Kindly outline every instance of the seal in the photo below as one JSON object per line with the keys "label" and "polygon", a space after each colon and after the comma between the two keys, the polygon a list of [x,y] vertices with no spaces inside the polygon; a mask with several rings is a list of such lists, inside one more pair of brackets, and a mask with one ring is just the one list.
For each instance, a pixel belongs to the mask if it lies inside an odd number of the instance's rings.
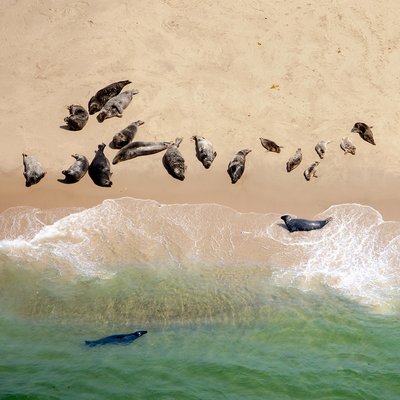
{"label": "seal", "polygon": [[58,181],[64,183],[69,184],[78,182],[87,172],[89,167],[89,163],[86,157],[79,154],[75,154],[70,156],[77,160],[67,169],[62,171],[62,173],[66,177],[63,179],[58,179]]}
{"label": "seal", "polygon": [[185,172],[186,168],[185,161],[181,153],[178,148],[183,139],[184,138],[176,138],[175,142],[171,143],[168,147],[162,159],[163,164],[169,174],[173,177],[181,181],[185,180]]}
{"label": "seal", "polygon": [[246,156],[252,151],[248,149],[244,149],[236,153],[236,154],[233,159],[229,162],[227,170],[228,174],[229,175],[231,179],[231,183],[234,184],[240,179],[243,174],[245,169],[245,166]]}
{"label": "seal", "polygon": [[344,137],[341,142],[340,144],[340,148],[343,150],[345,155],[348,153],[355,155],[356,151],[356,147],[355,146],[350,140],[348,137]]}
{"label": "seal", "polygon": [[323,227],[334,218],[330,217],[324,220],[310,220],[293,218],[288,215],[284,215],[280,217],[284,221],[289,232],[302,231],[309,231],[323,228]]}
{"label": "seal", "polygon": [[301,148],[298,148],[295,154],[291,157],[289,159],[286,164],[286,168],[287,172],[291,172],[294,169],[301,163],[302,159],[302,153]]}
{"label": "seal", "polygon": [[141,156],[153,154],[160,152],[166,149],[173,142],[148,142],[136,141],[130,143],[122,148],[115,156],[112,162],[114,165],[120,162],[132,159]]}
{"label": "seal", "polygon": [[133,89],[121,93],[111,98],[107,102],[102,108],[96,118],[101,124],[105,120],[113,117],[117,117],[121,118],[122,116],[123,110],[127,108],[131,101],[133,96],[139,93],[139,90]]}
{"label": "seal", "polygon": [[320,159],[323,159],[325,155],[327,149],[327,145],[333,141],[320,141],[315,147],[315,151],[316,151]]}
{"label": "seal", "polygon": [[120,149],[130,143],[134,138],[137,132],[139,126],[143,125],[144,123],[143,121],[139,120],[137,121],[132,123],[122,130],[114,135],[113,139],[110,143],[109,147],[116,149]]}
{"label": "seal", "polygon": [[206,169],[210,168],[211,165],[217,155],[217,153],[213,150],[213,146],[211,142],[206,139],[202,136],[194,135],[191,139],[195,141],[195,147],[196,155],[197,159],[201,162]]}
{"label": "seal", "polygon": [[262,146],[267,150],[271,152],[273,152],[280,153],[282,146],[277,145],[274,141],[264,138],[260,137],[260,141]]}
{"label": "seal", "polygon": [[82,129],[86,124],[89,118],[89,114],[85,108],[79,105],[71,105],[66,108],[69,110],[70,115],[65,118],[64,119],[64,120],[67,124],[68,128],[73,131],[78,131]]}
{"label": "seal", "polygon": [[85,344],[90,347],[94,347],[99,346],[110,344],[125,345],[127,345],[131,343],[140,337],[147,333],[147,331],[137,331],[133,333],[123,334],[117,334],[109,336],[96,340],[85,340]]}
{"label": "seal", "polygon": [[25,187],[29,187],[38,183],[45,176],[47,172],[44,171],[40,163],[32,156],[28,156],[27,154],[23,153],[23,162],[24,170],[23,174],[25,178]]}
{"label": "seal", "polygon": [[106,104],[109,99],[118,95],[127,84],[133,83],[129,80],[124,80],[122,81],[114,82],[103,88],[97,91],[95,95],[89,100],[88,104],[89,114],[91,115],[101,110],[102,107]]}
{"label": "seal", "polygon": [[311,177],[313,177],[317,178],[316,171],[317,173],[317,166],[319,165],[319,161],[316,161],[308,167],[304,172],[304,176],[307,181],[310,181]]}
{"label": "seal", "polygon": [[356,122],[353,127],[351,131],[351,132],[355,132],[358,133],[361,138],[369,143],[373,145],[376,145],[374,140],[372,130],[371,132],[372,125],[370,128],[367,124],[360,122]]}
{"label": "seal", "polygon": [[95,156],[90,164],[88,169],[89,175],[95,184],[102,187],[112,187],[111,177],[112,173],[110,170],[110,164],[104,153],[104,149],[106,145],[103,143],[98,145],[98,149],[95,153]]}

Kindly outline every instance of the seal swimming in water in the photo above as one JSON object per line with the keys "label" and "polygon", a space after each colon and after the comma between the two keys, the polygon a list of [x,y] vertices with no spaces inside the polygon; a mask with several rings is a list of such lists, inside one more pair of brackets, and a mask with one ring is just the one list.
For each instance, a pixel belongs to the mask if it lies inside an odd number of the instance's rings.
{"label": "seal swimming in water", "polygon": [[369,143],[373,145],[376,145],[374,140],[372,131],[371,130],[372,127],[370,127],[366,124],[361,122],[356,122],[358,123],[355,123],[351,131],[351,132],[355,132],[358,133],[361,138]]}
{"label": "seal swimming in water", "polygon": [[315,147],[315,151],[316,151],[320,159],[323,159],[325,155],[327,149],[327,145],[333,141],[320,141]]}
{"label": "seal swimming in water", "polygon": [[110,164],[104,153],[104,149],[106,145],[103,143],[98,145],[98,149],[95,153],[95,156],[90,164],[88,169],[89,175],[95,184],[99,186],[106,187],[112,187],[111,177],[112,173],[110,170]]}
{"label": "seal swimming in water", "polygon": [[116,149],[120,149],[130,143],[134,138],[137,132],[139,126],[143,125],[144,123],[143,121],[139,120],[137,121],[132,123],[122,130],[114,135],[113,139],[110,144],[110,147]]}
{"label": "seal swimming in water", "polygon": [[122,148],[115,156],[112,162],[114,165],[120,162],[132,159],[141,156],[153,154],[160,152],[166,149],[173,142],[148,142],[136,141],[130,143]]}
{"label": "seal swimming in water", "polygon": [[234,184],[239,180],[244,172],[245,168],[245,163],[247,154],[248,154],[252,151],[248,149],[244,149],[244,150],[239,151],[229,163],[228,165],[227,172],[231,179],[231,183]]}
{"label": "seal swimming in water", "polygon": [[307,231],[319,229],[323,228],[323,227],[334,218],[330,217],[324,220],[310,220],[293,218],[288,215],[284,215],[280,217],[284,221],[289,232],[302,231]]}
{"label": "seal swimming in water", "polygon": [[186,178],[184,174],[186,169],[185,161],[181,153],[178,148],[183,139],[184,138],[176,138],[175,142],[171,143],[168,147],[162,159],[163,164],[169,174],[173,177],[182,181]]}
{"label": "seal swimming in water", "polygon": [[354,144],[350,141],[348,137],[344,137],[341,142],[340,145],[341,148],[344,152],[344,154],[351,153],[349,154],[355,155],[356,151],[356,148]]}
{"label": "seal swimming in water", "polygon": [[64,122],[66,122],[69,129],[73,131],[78,131],[82,129],[86,124],[89,118],[89,114],[85,108],[79,105],[71,105],[66,108],[69,110],[70,115],[65,118],[64,117]]}
{"label": "seal swimming in water", "polygon": [[131,343],[140,337],[147,333],[147,331],[135,331],[137,332],[126,334],[117,334],[109,336],[96,340],[85,340],[85,344],[90,347],[100,346],[110,344],[127,345]]}
{"label": "seal swimming in water", "polygon": [[132,82],[128,80],[123,80],[125,81],[120,81],[112,83],[105,87],[101,89],[90,99],[88,104],[89,114],[91,115],[101,110],[101,109],[107,102],[110,98],[117,96],[121,92],[124,87]]}
{"label": "seal swimming in water", "polygon": [[111,98],[107,102],[102,108],[96,118],[101,124],[105,120],[113,117],[117,117],[121,118],[124,110],[131,103],[133,96],[139,93],[139,90],[133,89],[121,93]]}
{"label": "seal swimming in water", "polygon": [[286,168],[287,172],[291,172],[294,169],[301,163],[302,159],[302,153],[301,148],[298,148],[295,154],[291,157],[289,159],[286,164]]}
{"label": "seal swimming in water", "polygon": [[62,173],[66,177],[63,179],[58,179],[58,181],[64,183],[69,184],[78,182],[87,172],[89,167],[89,163],[86,157],[78,154],[70,155],[76,160],[67,170],[63,170]]}
{"label": "seal swimming in water", "polygon": [[262,146],[267,150],[271,152],[273,152],[280,153],[282,146],[277,145],[274,141],[264,138],[261,137],[259,138]]}
{"label": "seal swimming in water", "polygon": [[40,163],[32,156],[28,156],[27,154],[23,153],[23,162],[24,170],[23,174],[25,178],[25,187],[29,187],[38,183],[45,176],[47,172],[44,171]]}
{"label": "seal swimming in water", "polygon": [[304,174],[305,179],[308,181],[313,177],[317,178],[316,171],[317,173],[317,166],[319,165],[319,161],[315,161],[314,163],[305,170],[303,174]]}
{"label": "seal swimming in water", "polygon": [[210,141],[209,141],[202,136],[198,136],[196,135],[191,137],[191,139],[195,141],[195,145],[196,155],[197,159],[201,162],[206,169],[210,168],[211,165],[217,155],[217,153],[213,150],[213,146]]}

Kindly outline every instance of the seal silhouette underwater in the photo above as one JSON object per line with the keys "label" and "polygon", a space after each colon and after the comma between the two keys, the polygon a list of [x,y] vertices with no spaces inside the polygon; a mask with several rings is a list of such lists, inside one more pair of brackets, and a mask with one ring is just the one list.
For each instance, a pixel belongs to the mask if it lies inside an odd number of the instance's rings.
{"label": "seal silhouette underwater", "polygon": [[310,220],[293,218],[288,215],[284,215],[280,217],[284,221],[289,232],[304,231],[309,231],[323,228],[323,227],[333,219],[332,217],[328,217],[327,219],[323,220]]}
{"label": "seal silhouette underwater", "polygon": [[147,333],[147,331],[137,331],[133,333],[123,334],[117,334],[109,336],[96,340],[85,340],[85,344],[90,347],[94,347],[99,346],[111,344],[122,345],[127,345],[131,343],[140,337]]}

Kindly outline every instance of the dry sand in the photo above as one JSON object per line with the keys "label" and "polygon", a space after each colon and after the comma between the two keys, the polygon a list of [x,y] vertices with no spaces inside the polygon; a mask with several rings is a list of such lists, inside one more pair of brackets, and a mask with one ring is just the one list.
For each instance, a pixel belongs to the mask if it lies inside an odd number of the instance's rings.
{"label": "dry sand", "polygon": [[[219,203],[244,211],[289,213],[310,218],[334,204],[353,202],[372,206],[381,212],[385,219],[400,219],[399,201],[400,183],[400,137],[397,132],[400,113],[400,50],[399,3],[395,1],[269,1],[265,0],[231,1],[155,0],[127,1],[3,0],[0,4],[0,32],[2,39],[2,56],[0,62],[1,193],[0,210],[23,205],[45,208],[95,205],[108,198],[130,197],[154,199],[164,203]],[[99,143],[109,143],[115,133],[138,119],[146,121],[135,138],[139,140],[172,140],[179,136],[184,138],[181,149],[187,165],[186,179],[182,183],[169,176],[161,163],[162,153],[132,160],[113,166],[113,188],[96,187],[87,174],[78,184],[67,185],[57,182],[62,170],[72,164],[72,153],[82,153],[91,160]],[[86,107],[89,99],[97,90],[112,82],[127,79],[133,82],[129,87],[140,91],[122,117],[110,119],[101,124],[92,115],[83,131],[71,132],[61,128],[69,104],[80,104]],[[39,184],[29,188],[24,187],[22,152],[37,157],[48,173]],[[195,156],[194,143],[189,138],[196,133],[212,141],[218,154],[211,168],[206,171]],[[230,159],[242,148],[250,148],[244,175],[237,184],[232,185],[226,171]],[[318,158],[313,146],[320,140],[333,140],[318,170],[318,178],[307,182],[303,176],[304,169]],[[371,146],[349,130],[357,120],[372,125],[377,146]],[[303,163],[288,175],[285,169],[286,162],[299,146],[303,151]],[[268,137],[284,147],[280,154],[269,153],[260,146],[259,137]],[[349,136],[357,148],[356,156],[344,155],[339,146],[342,136]],[[111,160],[116,151],[106,147],[106,155]]]}

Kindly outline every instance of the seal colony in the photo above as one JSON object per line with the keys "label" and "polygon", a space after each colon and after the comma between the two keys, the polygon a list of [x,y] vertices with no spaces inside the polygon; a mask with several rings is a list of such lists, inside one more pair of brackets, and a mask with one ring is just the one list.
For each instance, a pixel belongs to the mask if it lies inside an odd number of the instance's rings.
{"label": "seal colony", "polygon": [[[179,147],[184,137],[177,138],[173,141],[152,140],[140,141],[135,140],[139,127],[145,123],[139,119],[113,135],[109,144],[110,148],[118,151],[111,161],[113,165],[142,156],[150,155],[165,151],[161,162],[170,176],[184,182],[187,165]],[[138,89],[132,89],[121,92],[132,81],[128,80],[121,80],[110,84],[97,91],[88,102],[88,112],[82,105],[74,104],[67,107],[69,114],[64,120],[69,130],[78,131],[83,129],[89,120],[89,116],[98,113],[96,120],[101,123],[107,119],[115,117],[122,118],[124,110],[130,105],[134,96],[140,93]],[[67,169],[61,171],[64,176],[59,182],[68,184],[79,182],[87,173],[95,184],[102,187],[108,187],[112,186],[110,163],[105,153],[106,144],[100,143],[90,164],[84,154],[75,154],[71,156],[77,160]],[[211,142],[202,135],[193,135],[189,137],[194,141],[196,158],[202,163],[205,169],[209,169],[214,161],[217,154]],[[46,174],[40,163],[33,157],[23,153],[23,160],[25,183],[27,187],[37,184]],[[228,164],[227,171],[232,184],[236,184],[242,177],[245,170],[246,156],[253,150],[246,148],[237,152]],[[349,132],[359,134],[361,139],[376,146],[372,131],[372,127],[362,122],[356,122]],[[293,155],[287,159],[285,170],[289,173],[296,169],[302,162],[303,158],[302,150],[299,146]],[[268,138],[258,136],[262,148],[270,152],[280,154],[285,147]],[[349,137],[345,135],[340,142],[339,146],[345,154],[356,155],[356,147],[351,141]],[[303,171],[304,178],[308,181],[317,176],[317,168],[322,162],[316,160]],[[327,145],[334,140],[321,140],[313,147],[322,161],[325,157],[327,152]],[[303,221],[301,225],[298,221],[288,224],[294,226],[317,226],[316,222],[308,225]],[[290,223],[289,215],[284,221]]]}

